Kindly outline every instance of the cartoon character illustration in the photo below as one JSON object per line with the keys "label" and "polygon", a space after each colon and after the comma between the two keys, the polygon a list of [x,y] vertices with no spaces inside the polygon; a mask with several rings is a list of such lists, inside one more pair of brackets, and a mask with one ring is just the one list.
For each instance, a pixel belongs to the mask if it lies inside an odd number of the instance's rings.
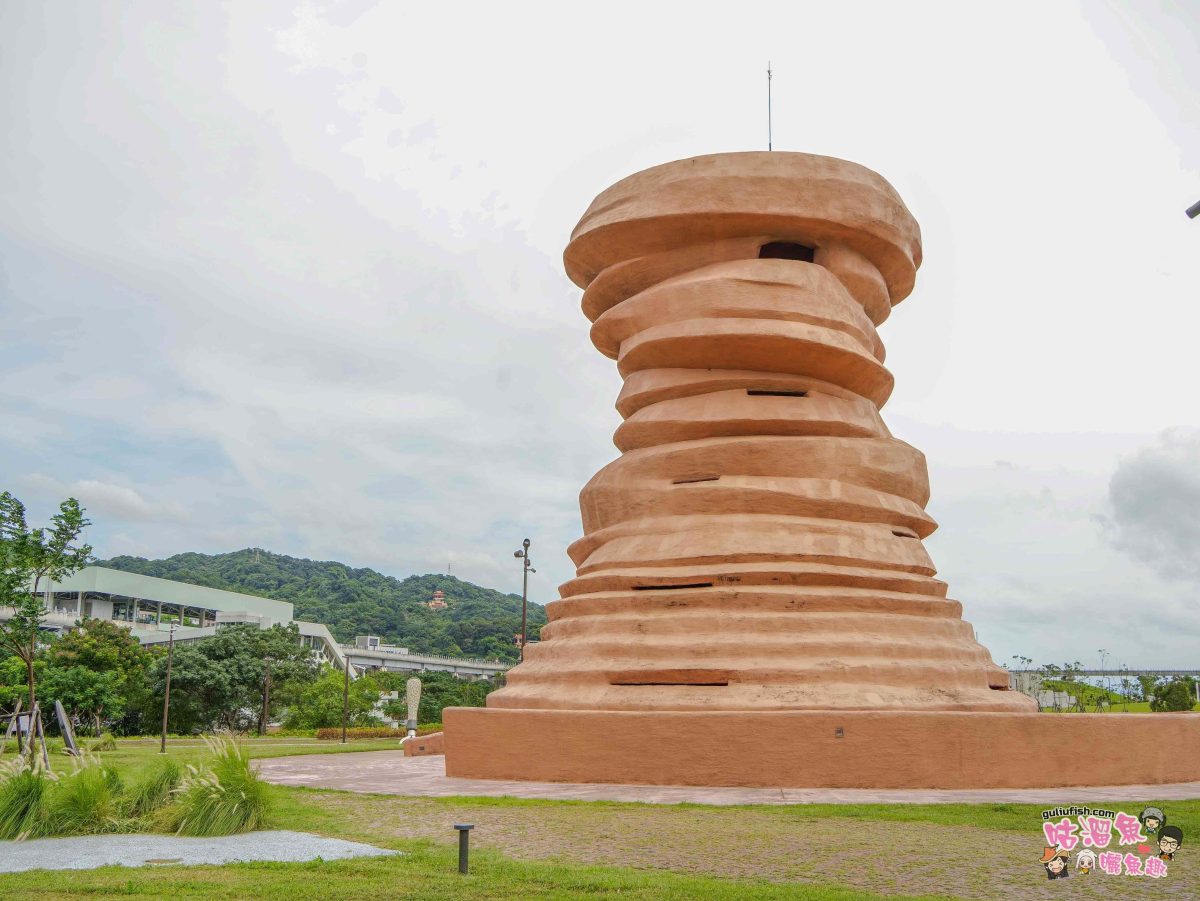
{"label": "cartoon character illustration", "polygon": [[1141,813],[1138,818],[1142,825],[1147,835],[1158,832],[1161,828],[1165,826],[1167,821],[1164,813],[1160,808],[1154,807],[1146,807]]}
{"label": "cartoon character illustration", "polygon": [[1076,863],[1076,868],[1081,874],[1086,875],[1096,867],[1096,853],[1090,849],[1084,849],[1077,854]]}
{"label": "cartoon character illustration", "polygon": [[1069,852],[1061,848],[1046,846],[1040,861],[1045,867],[1048,879],[1068,878],[1070,874],[1068,865],[1069,861]]}
{"label": "cartoon character illustration", "polygon": [[1167,861],[1173,860],[1176,851],[1181,847],[1183,835],[1181,829],[1176,826],[1164,826],[1159,833],[1158,841],[1160,852],[1158,856],[1160,860]]}

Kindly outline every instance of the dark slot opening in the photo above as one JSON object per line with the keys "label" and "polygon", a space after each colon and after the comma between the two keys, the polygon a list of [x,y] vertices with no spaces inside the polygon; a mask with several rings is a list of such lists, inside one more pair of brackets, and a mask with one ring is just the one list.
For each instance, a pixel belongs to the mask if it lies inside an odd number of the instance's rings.
{"label": "dark slot opening", "polygon": [[609,672],[607,676],[609,684],[625,686],[728,686],[730,682],[730,672],[722,670],[686,669],[682,670],[636,670]]}
{"label": "dark slot opening", "polygon": [[786,259],[807,262],[814,262],[814,248],[794,242],[771,242],[761,246],[759,253],[759,259]]}
{"label": "dark slot opening", "polygon": [[797,390],[776,390],[754,389],[747,389],[747,395],[752,396],[792,397],[807,397],[807,391]]}
{"label": "dark slot opening", "polygon": [[637,586],[633,586],[633,590],[642,591],[668,590],[713,587],[713,582],[702,582],[698,583],[686,583],[657,585]]}
{"label": "dark slot opening", "polygon": [[704,476],[676,479],[671,483],[675,485],[714,481],[719,480],[720,476],[714,475],[709,476]]}
{"label": "dark slot opening", "polygon": [[996,685],[990,685],[990,690],[1005,691],[1010,691],[1011,687],[1007,685],[1000,686]]}
{"label": "dark slot opening", "polygon": [[906,533],[901,531],[893,530],[892,533],[895,536],[901,538],[913,539],[915,540],[917,536],[913,534]]}

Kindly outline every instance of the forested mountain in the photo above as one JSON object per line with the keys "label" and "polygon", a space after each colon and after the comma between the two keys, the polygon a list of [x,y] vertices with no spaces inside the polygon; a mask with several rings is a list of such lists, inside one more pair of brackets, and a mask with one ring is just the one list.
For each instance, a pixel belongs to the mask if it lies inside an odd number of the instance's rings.
{"label": "forested mountain", "polygon": [[[100,566],[292,602],[296,619],[325,623],[339,640],[352,641],[356,635],[372,634],[416,652],[501,659],[515,662],[518,656],[513,636],[520,631],[521,596],[502,593],[445,575],[415,575],[399,580],[367,568],[353,569],[339,562],[299,559],[254,548],[216,555],[185,553],[159,560],[122,556],[96,562]],[[535,640],[540,626],[546,624],[545,607],[530,602],[528,610],[530,640]],[[444,592],[448,607],[437,611],[427,607],[435,589]]]}

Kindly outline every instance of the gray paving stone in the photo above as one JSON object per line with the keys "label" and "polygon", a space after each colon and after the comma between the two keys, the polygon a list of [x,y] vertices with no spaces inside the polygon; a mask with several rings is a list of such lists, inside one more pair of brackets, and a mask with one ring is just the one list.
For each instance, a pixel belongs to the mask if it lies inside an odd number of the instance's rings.
{"label": "gray paving stone", "polygon": [[395,854],[399,852],[354,842],[291,831],[261,831],[232,836],[204,838],[151,834],[104,835],[38,839],[21,842],[0,842],[0,872],[15,872],[37,869],[90,869],[110,865],[134,867],[161,864],[193,865],[261,861],[302,862],[320,858],[326,860]]}

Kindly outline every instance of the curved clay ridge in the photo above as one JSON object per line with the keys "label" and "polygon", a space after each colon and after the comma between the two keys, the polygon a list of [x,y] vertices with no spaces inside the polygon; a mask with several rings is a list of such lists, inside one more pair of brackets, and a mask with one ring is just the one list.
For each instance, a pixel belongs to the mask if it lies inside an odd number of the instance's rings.
{"label": "curved clay ridge", "polygon": [[[578,571],[549,610],[550,622],[501,690],[489,696],[490,707],[586,710],[1030,710],[1034,702],[1008,689],[1008,676],[975,640],[921,543],[937,526],[924,510],[929,485],[923,454],[891,436],[878,412],[893,388],[876,327],[911,290],[921,255],[919,228],[892,187],[872,171],[842,160],[794,153],[738,153],[700,157],[659,166],[624,179],[598,196],[577,226],[565,255],[566,272],[580,285],[595,347],[615,361],[626,382],[616,404],[624,420],[613,439],[623,455],[596,474],[580,495],[585,536],[568,549]],[[807,248],[787,253],[813,260],[758,257],[764,245],[782,243]]]}

